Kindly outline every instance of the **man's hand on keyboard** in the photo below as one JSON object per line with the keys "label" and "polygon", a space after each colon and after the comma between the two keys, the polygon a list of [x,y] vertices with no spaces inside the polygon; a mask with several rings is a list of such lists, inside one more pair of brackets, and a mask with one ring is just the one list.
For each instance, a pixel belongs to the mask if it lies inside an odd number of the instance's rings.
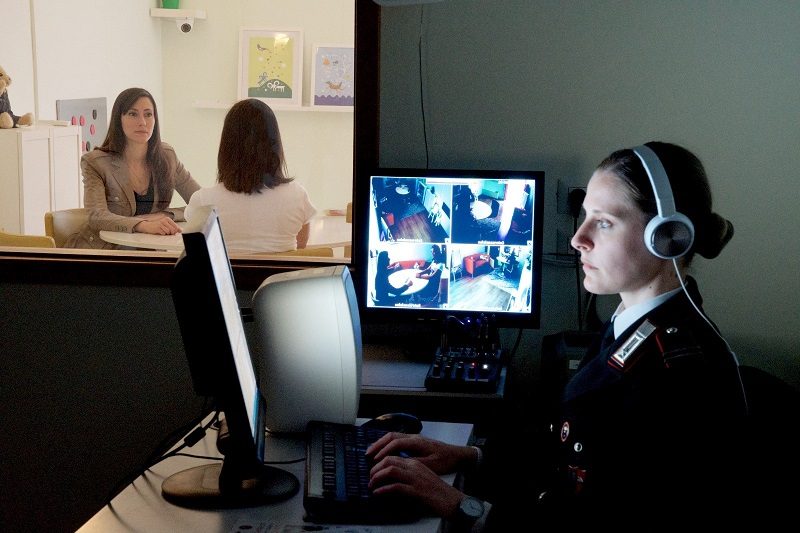
{"label": "man's hand on keyboard", "polygon": [[477,460],[477,453],[474,448],[463,446],[455,446],[414,434],[391,432],[381,437],[366,449],[366,454],[378,463],[385,458],[393,456],[412,457],[439,475],[446,474],[474,466]]}
{"label": "man's hand on keyboard", "polygon": [[[402,457],[395,455],[386,455],[371,468],[369,487],[375,495],[384,494],[398,494],[413,498],[421,503],[439,516],[450,517],[454,515],[458,506],[465,495],[442,479],[419,459]],[[409,440],[413,439],[419,443],[426,440],[430,443],[437,443],[414,435],[402,440]]]}

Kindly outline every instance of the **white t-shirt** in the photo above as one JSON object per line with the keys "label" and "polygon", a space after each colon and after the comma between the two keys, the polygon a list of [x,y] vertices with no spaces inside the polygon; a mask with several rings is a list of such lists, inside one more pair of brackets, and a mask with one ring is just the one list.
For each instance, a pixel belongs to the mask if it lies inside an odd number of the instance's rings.
{"label": "white t-shirt", "polygon": [[279,252],[297,249],[296,236],[304,224],[309,223],[316,213],[316,209],[312,204],[304,187],[295,181],[272,188],[263,187],[260,193],[246,194],[229,191],[220,183],[200,189],[193,194],[185,210],[185,218],[191,222],[197,207],[211,205],[216,207],[228,251],[251,252]]}

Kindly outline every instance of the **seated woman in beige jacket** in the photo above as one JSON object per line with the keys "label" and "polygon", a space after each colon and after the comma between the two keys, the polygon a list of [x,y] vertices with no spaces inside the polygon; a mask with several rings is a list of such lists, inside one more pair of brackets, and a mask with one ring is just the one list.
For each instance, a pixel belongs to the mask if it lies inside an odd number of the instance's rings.
{"label": "seated woman in beige jacket", "polygon": [[115,249],[117,245],[105,242],[98,236],[101,230],[169,235],[181,232],[175,220],[182,220],[182,209],[169,209],[172,196],[176,190],[186,203],[200,187],[178,159],[173,148],[161,141],[156,104],[151,94],[143,88],[129,88],[120,93],[113,105],[108,133],[102,145],[83,156],[81,162],[84,185],[84,203],[89,212],[87,225],[67,240],[66,246],[76,248]]}

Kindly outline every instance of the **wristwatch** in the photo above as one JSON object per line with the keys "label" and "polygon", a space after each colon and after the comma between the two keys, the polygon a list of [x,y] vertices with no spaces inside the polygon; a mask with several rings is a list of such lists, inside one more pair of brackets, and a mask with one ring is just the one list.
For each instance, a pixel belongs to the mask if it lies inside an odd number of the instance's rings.
{"label": "wristwatch", "polygon": [[474,522],[480,518],[481,518],[484,512],[484,505],[482,501],[476,498],[469,496],[462,499],[456,512],[454,519],[460,526],[471,527]]}

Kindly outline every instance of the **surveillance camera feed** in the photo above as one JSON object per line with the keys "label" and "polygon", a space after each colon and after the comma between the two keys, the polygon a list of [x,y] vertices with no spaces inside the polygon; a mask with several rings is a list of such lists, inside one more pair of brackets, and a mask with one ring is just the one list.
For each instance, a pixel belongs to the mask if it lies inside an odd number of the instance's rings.
{"label": "surveillance camera feed", "polygon": [[372,203],[369,218],[367,261],[367,309],[402,309],[514,315],[538,322],[541,254],[541,210],[542,172],[503,171],[423,170],[378,170],[371,176],[370,193]]}

